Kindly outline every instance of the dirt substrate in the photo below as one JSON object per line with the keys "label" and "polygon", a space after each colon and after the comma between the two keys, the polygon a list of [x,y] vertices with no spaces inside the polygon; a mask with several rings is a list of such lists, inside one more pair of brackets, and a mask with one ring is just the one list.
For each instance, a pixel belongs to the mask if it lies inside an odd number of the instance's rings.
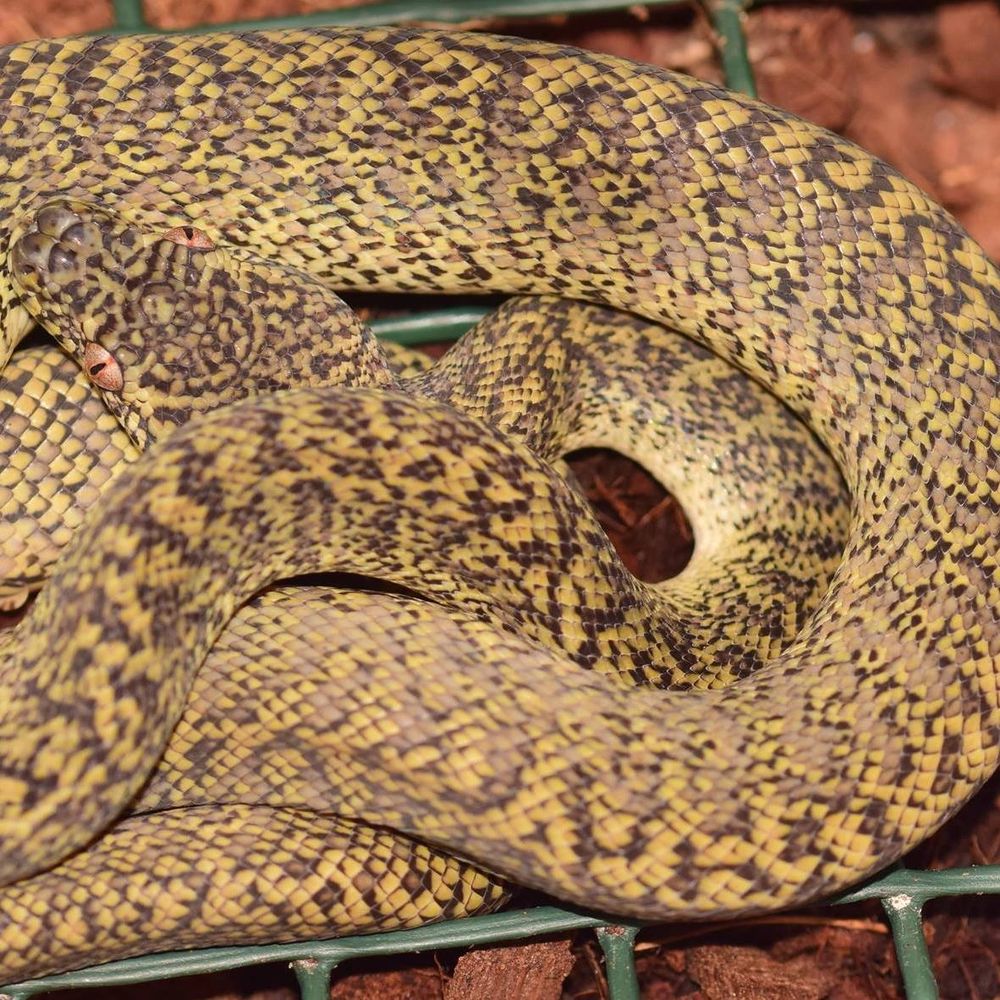
{"label": "dirt substrate", "polygon": [[[1000,10],[993,2],[944,4],[767,6],[747,16],[749,49],[763,98],[846,134],[897,166],[956,214],[995,258],[1000,254]],[[644,998],[672,998],[797,1000],[895,998],[902,996],[890,939],[878,905],[825,909],[721,927],[670,927],[643,933],[637,953]],[[339,974],[331,995],[337,998],[492,1000],[499,995],[550,1000],[604,997],[599,956],[589,936],[480,953],[401,958]],[[715,40],[706,19],[694,10],[635,7],[625,14],[488,26],[542,38],[554,38],[719,80]],[[643,576],[655,578],[669,572],[685,542],[685,524],[677,508],[629,464],[592,454],[577,467],[611,532]],[[986,1000],[1000,996],[1000,897],[943,901],[929,906],[926,929],[943,998]],[[994,779],[958,816],[907,861],[914,868],[1000,862],[1000,780]],[[23,0],[0,0],[0,42],[93,30],[110,23],[110,6],[81,0],[24,5]],[[287,969],[253,970],[138,989],[99,991],[104,997],[285,997],[293,995]],[[165,27],[354,5],[263,0],[148,0],[148,17]]]}

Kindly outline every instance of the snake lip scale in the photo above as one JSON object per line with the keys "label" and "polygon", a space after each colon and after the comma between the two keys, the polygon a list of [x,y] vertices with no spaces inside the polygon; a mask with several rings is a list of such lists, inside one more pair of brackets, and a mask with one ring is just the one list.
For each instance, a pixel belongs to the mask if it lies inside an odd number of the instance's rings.
{"label": "snake lip scale", "polygon": [[[519,693],[499,663],[468,667],[465,711],[475,718],[434,750],[417,722],[396,721],[400,757],[420,760],[421,789],[347,781],[344,800],[364,819],[429,841],[567,899],[646,919],[751,911],[804,903],[885,866],[941,825],[995,770],[999,753],[1000,281],[996,267],[950,216],[900,175],[852,144],[787,114],[704,83],[611,57],[515,39],[399,28],[179,36],[45,40],[0,48],[0,233],[0,359],[6,362],[40,304],[17,277],[54,199],[81,199],[113,210],[142,231],[196,227],[223,259],[272,270],[308,288],[363,287],[403,291],[557,293],[669,323],[751,375],[804,419],[836,459],[852,499],[850,534],[830,587],[794,640],[759,669],[718,691],[635,687],[679,666],[631,617],[635,604],[588,578],[550,516],[523,498],[539,491],[572,505],[540,458],[441,403],[401,395],[393,385],[302,390],[236,403],[171,432],[113,482],[60,560],[13,642],[0,650],[0,884],[26,886],[113,824],[157,764],[203,658],[239,602],[287,572],[372,569],[375,540],[406,531],[416,555],[398,558],[389,575],[403,586],[466,598],[474,612],[551,625],[589,671],[552,650],[518,649],[528,678]],[[368,717],[355,721],[363,770],[384,764]],[[536,589],[518,593],[516,573],[488,581],[480,566],[501,551]],[[638,635],[641,647],[618,678],[601,656]],[[561,611],[555,595],[583,590],[591,602],[578,612]],[[365,499],[363,514],[346,513],[330,500],[344,491]],[[461,568],[446,586],[438,560],[448,551]],[[304,515],[292,526],[279,505],[294,496]],[[417,712],[435,695],[407,689]],[[423,499],[419,514],[389,496]],[[87,334],[100,347],[100,313]]]}

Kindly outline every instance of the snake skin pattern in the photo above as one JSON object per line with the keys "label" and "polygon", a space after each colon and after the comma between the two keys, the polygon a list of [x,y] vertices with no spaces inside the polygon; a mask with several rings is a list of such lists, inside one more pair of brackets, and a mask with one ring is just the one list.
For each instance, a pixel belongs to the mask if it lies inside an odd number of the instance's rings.
{"label": "snake skin pattern", "polygon": [[[69,347],[79,363],[53,347],[37,347],[15,352],[0,381],[0,611],[17,609],[44,583],[51,566],[114,473],[141,453],[81,371],[82,352]],[[428,368],[432,360],[426,355],[387,341],[380,346],[396,376],[411,377]],[[147,323],[142,330],[165,338],[173,332],[160,324]],[[188,395],[186,386],[173,379],[168,386],[174,393]],[[211,387],[221,406],[227,394],[218,382]],[[165,397],[178,420],[180,407],[176,396]],[[314,377],[309,358],[304,360],[309,369],[296,369]],[[329,354],[329,345],[324,342],[323,356]],[[343,314],[353,326],[354,316]],[[156,340],[143,346],[155,347]]]}
{"label": "snake skin pattern", "polygon": [[[92,847],[49,871],[9,887],[0,896],[0,932],[7,950],[0,965],[7,982],[21,975],[40,975],[149,951],[258,940],[288,940],[407,927],[496,908],[508,895],[501,882],[424,845],[328,814],[281,808],[215,804],[209,807],[176,810],[122,820]],[[226,857],[220,864],[205,865],[224,843]]]}
{"label": "snake skin pattern", "polygon": [[[286,380],[384,383],[474,413],[551,456],[589,444],[612,444],[642,460],[680,489],[706,539],[685,578],[691,620],[682,624],[690,649],[711,644],[717,653],[693,681],[706,686],[723,684],[786,645],[816,602],[833,570],[846,528],[839,478],[808,433],[771,397],[697,344],[630,316],[554,299],[513,299],[477,326],[431,371],[426,358],[374,340],[337,301],[315,325],[317,289],[307,283],[282,288],[282,323],[261,324],[271,315],[240,289],[262,289],[272,269],[124,225],[104,210],[63,202],[45,205],[13,252],[18,282],[73,356],[56,363],[46,348],[14,354],[5,420],[18,431],[2,438],[11,494],[0,512],[15,541],[29,524],[27,553],[50,537],[37,525],[71,509],[81,521],[94,484],[111,478],[107,464],[133,461],[136,449],[86,386],[106,387],[107,365],[116,366],[109,400],[123,423],[144,439],[232,398],[273,389],[276,367]],[[391,700],[405,706],[413,664],[434,656],[454,672],[464,647],[468,664],[496,658],[495,641],[457,614],[380,595],[291,593],[266,596],[235,617],[209,653],[161,763],[133,807],[136,816],[62,867],[18,883],[11,899],[0,893],[0,969],[5,977],[55,970],[81,958],[81,943],[55,915],[40,928],[24,914],[46,913],[52,899],[99,883],[91,913],[102,928],[147,886],[149,864],[137,863],[163,841],[159,818],[150,831],[141,817],[211,803],[219,820],[212,846],[229,878],[246,878],[283,898],[288,879],[269,875],[288,866],[276,859],[259,870],[273,836],[253,854],[259,866],[243,877],[244,844],[228,844],[226,802],[252,802],[321,813],[337,802],[352,759],[331,749],[348,742],[357,717],[373,707],[355,689],[399,671],[408,683]],[[409,878],[427,886],[437,910],[401,895],[397,871],[373,861],[364,871],[383,906],[360,922],[350,901],[320,910],[330,930],[382,928],[391,917],[398,924],[491,908],[506,897],[504,885],[466,867],[460,880],[442,878],[455,863],[424,851]],[[259,927],[252,908],[226,907],[225,919],[184,903],[199,896],[205,872],[182,877],[180,861],[156,902],[176,915],[170,923],[142,920],[145,948],[177,947],[197,937],[203,944],[301,936],[317,911],[311,895],[288,915]],[[138,947],[133,933],[94,933],[85,941],[89,960],[124,956]],[[68,460],[50,469],[21,442],[45,429]],[[94,343],[86,337],[99,316],[104,361],[93,370]],[[369,635],[406,637],[407,653],[370,643]],[[799,472],[776,481],[763,471],[769,460]],[[709,630],[694,615],[707,603],[718,612]],[[754,595],[761,612],[748,620],[745,596],[733,580]],[[650,618],[662,617],[658,588],[649,588]],[[506,661],[521,663],[524,650],[500,646]],[[331,845],[322,860],[350,870]],[[289,730],[286,706],[295,705],[300,722]],[[397,856],[413,856],[413,845],[401,837]],[[26,453],[31,477],[17,475]],[[203,343],[212,363],[197,355]]]}
{"label": "snake skin pattern", "polygon": [[[998,272],[954,221],[898,175],[855,147],[784,114],[696,82],[614,59],[509,39],[380,28],[371,31],[31,43],[2,52],[0,144],[11,166],[0,184],[0,225],[16,240],[52,194],[117,202],[125,218],[153,227],[196,225],[236,258],[273,257],[324,282],[396,289],[560,292],[672,322],[763,382],[808,421],[838,461],[854,502],[850,535],[832,585],[788,648],[722,691],[635,688],[638,679],[688,687],[684,661],[640,613],[642,602],[575,495],[529,450],[445,405],[374,388],[311,390],[243,402],[178,429],[116,478],[71,543],[0,666],[0,877],[11,882],[58,861],[118,816],[151,771],[181,710],[191,676],[238,603],[275,577],[330,567],[375,575],[518,630],[529,645],[518,662],[478,660],[456,678],[458,706],[437,706],[438,687],[420,687],[424,717],[358,714],[351,748],[366,779],[343,789],[347,810],[446,847],[565,898],[652,920],[801,903],[872,872],[932,832],[997,766],[998,442]],[[26,312],[3,281],[4,337],[11,346],[27,325]]]}
{"label": "snake skin pattern", "polygon": [[16,352],[4,371],[0,394],[0,610],[14,610],[44,581],[51,566],[118,467],[136,458],[139,452],[83,376],[78,365],[54,348],[37,348]]}
{"label": "snake skin pattern", "polygon": [[[192,417],[230,402],[294,386],[362,385],[396,389],[449,404],[513,436],[547,460],[593,444],[611,446],[645,463],[652,473],[676,489],[694,512],[696,531],[710,541],[672,595],[651,587],[635,597],[653,628],[691,678],[678,676],[675,683],[717,685],[750,672],[776,653],[804,625],[834,569],[846,529],[839,481],[822,468],[817,449],[786,410],[704,349],[634,317],[548,298],[510,300],[423,376],[403,381],[395,375],[384,348],[337,296],[315,283],[290,284],[270,263],[241,262],[123,224],[111,214],[75,201],[44,205],[31,229],[13,248],[15,285],[87,373],[140,448]],[[716,472],[708,477],[667,458],[682,449],[681,430],[697,439],[686,450]],[[770,486],[766,465],[800,469],[801,477],[787,488]],[[104,354],[97,373],[86,363],[96,347]],[[107,363],[117,372],[111,389],[103,386]],[[100,345],[91,339],[95,317],[100,323]],[[686,396],[666,411],[660,400]],[[748,615],[746,591],[754,593],[754,608]],[[712,622],[705,623],[704,607],[713,607]]]}

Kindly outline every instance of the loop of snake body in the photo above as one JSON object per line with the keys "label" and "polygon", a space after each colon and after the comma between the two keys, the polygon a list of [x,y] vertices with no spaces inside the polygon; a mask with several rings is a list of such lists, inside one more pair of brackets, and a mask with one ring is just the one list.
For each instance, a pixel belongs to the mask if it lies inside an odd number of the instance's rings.
{"label": "loop of snake body", "polygon": [[[35,207],[54,194],[99,200],[144,226],[196,224],[238,259],[267,258],[311,281],[403,289],[561,292],[671,322],[756,377],[807,420],[838,461],[853,499],[850,535],[830,588],[789,646],[723,690],[659,690],[634,681],[691,686],[670,627],[645,620],[641,589],[617,567],[574,496],[538,457],[442,403],[399,395],[392,387],[312,390],[262,397],[206,415],[171,434],[114,481],[61,559],[0,669],[0,874],[8,883],[53,864],[102,829],[130,803],[167,741],[194,671],[238,603],[278,576],[328,567],[375,574],[523,634],[517,661],[474,657],[458,675],[456,705],[435,710],[438,685],[409,687],[406,715],[386,720],[393,698],[352,718],[351,760],[377,784],[346,782],[345,810],[444,846],[561,897],[648,919],[792,905],[852,881],[890,861],[937,827],[997,766],[998,532],[998,272],[954,221],[896,173],[853,146],[780,112],[662,71],[537,43],[401,29],[368,31],[42,42],[2,50],[0,146],[12,167],[0,183],[0,222],[11,241],[25,237]],[[1,286],[6,343],[23,333],[27,314],[7,280]],[[454,720],[449,735],[432,740],[411,712],[415,704]],[[332,502],[348,488],[365,504],[345,509]],[[565,517],[583,527],[583,542],[566,534]],[[393,769],[402,762],[419,768],[408,782]],[[101,344],[99,314],[83,334]]]}
{"label": "loop of snake body", "polygon": [[[551,455],[582,445],[612,443],[644,460],[683,496],[707,539],[685,576],[689,603],[716,609],[709,631],[689,618],[687,644],[712,643],[719,655],[689,682],[719,686],[787,644],[814,605],[833,569],[846,526],[839,479],[811,437],[774,399],[696,344],[631,317],[550,298],[511,300],[459,343],[433,370],[395,349],[392,360],[344,306],[321,288],[283,283],[287,313],[323,315],[323,322],[275,322],[258,304],[272,267],[237,262],[221,251],[207,254],[122,224],[91,206],[62,202],[42,207],[34,228],[15,246],[15,270],[25,294],[73,356],[61,360],[44,347],[15,354],[0,392],[0,413],[11,432],[0,436],[0,536],[9,552],[5,576],[35,582],[60,544],[67,514],[78,524],[113,468],[136,459],[135,447],[85,384],[105,387],[113,364],[112,407],[142,440],[224,401],[273,389],[274,380],[384,384],[405,368],[395,387],[478,414]],[[434,658],[450,673],[483,660],[523,664],[525,652],[447,610],[383,595],[296,591],[267,595],[235,616],[204,663],[163,759],[125,821],[69,862],[0,893],[0,938],[5,976],[114,957],[146,948],[301,936],[309,931],[401,925],[491,907],[505,896],[502,883],[399,839],[384,873],[381,853],[362,872],[379,904],[364,920],[350,891],[337,907],[302,892],[291,906],[271,873],[319,867],[345,879],[354,859],[335,837],[312,863],[305,848],[290,851],[293,861],[260,866],[279,836],[265,837],[247,860],[247,838],[233,841],[231,802],[277,810],[273,825],[282,831],[288,808],[328,813],[358,762],[342,749],[356,720],[373,707],[352,691],[379,676],[381,697],[391,682],[400,718],[426,711],[410,666]],[[222,878],[245,879],[265,897],[282,896],[274,918],[259,927],[256,907],[229,906],[213,918],[184,902],[204,894],[206,856],[217,859]],[[95,932],[82,940],[64,932],[58,900],[82,889]],[[189,849],[163,856],[164,825],[175,840],[196,834],[202,865],[184,875]],[[87,367],[97,348],[87,334],[93,316],[101,316],[101,364]],[[154,855],[170,875],[151,892],[147,862]],[[140,917],[121,921],[138,894],[148,900]],[[509,369],[512,354],[525,372],[547,372],[546,379],[531,380]],[[775,463],[798,472],[775,482],[766,469]],[[410,890],[404,892],[399,874],[404,857],[410,865]],[[290,733],[282,720],[292,704],[299,722]],[[36,913],[50,914],[36,934],[28,932]],[[164,907],[187,919],[155,920]],[[426,666],[417,680],[429,685],[436,670]],[[757,601],[756,614],[747,615],[746,591]],[[432,735],[444,738],[449,726],[439,722]],[[352,837],[373,836],[353,825]]]}

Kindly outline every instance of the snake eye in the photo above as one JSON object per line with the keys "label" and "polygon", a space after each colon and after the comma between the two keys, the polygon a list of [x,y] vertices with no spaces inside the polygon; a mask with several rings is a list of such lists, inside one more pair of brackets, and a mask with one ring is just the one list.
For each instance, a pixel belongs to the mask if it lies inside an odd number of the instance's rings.
{"label": "snake eye", "polygon": [[98,387],[113,392],[120,392],[123,387],[124,381],[121,369],[114,357],[104,348],[95,342],[88,342],[84,348],[83,359],[83,367],[89,379]]}
{"label": "snake eye", "polygon": [[215,245],[208,235],[202,231],[191,226],[180,226],[163,233],[163,239],[192,249],[207,250],[213,249]]}

